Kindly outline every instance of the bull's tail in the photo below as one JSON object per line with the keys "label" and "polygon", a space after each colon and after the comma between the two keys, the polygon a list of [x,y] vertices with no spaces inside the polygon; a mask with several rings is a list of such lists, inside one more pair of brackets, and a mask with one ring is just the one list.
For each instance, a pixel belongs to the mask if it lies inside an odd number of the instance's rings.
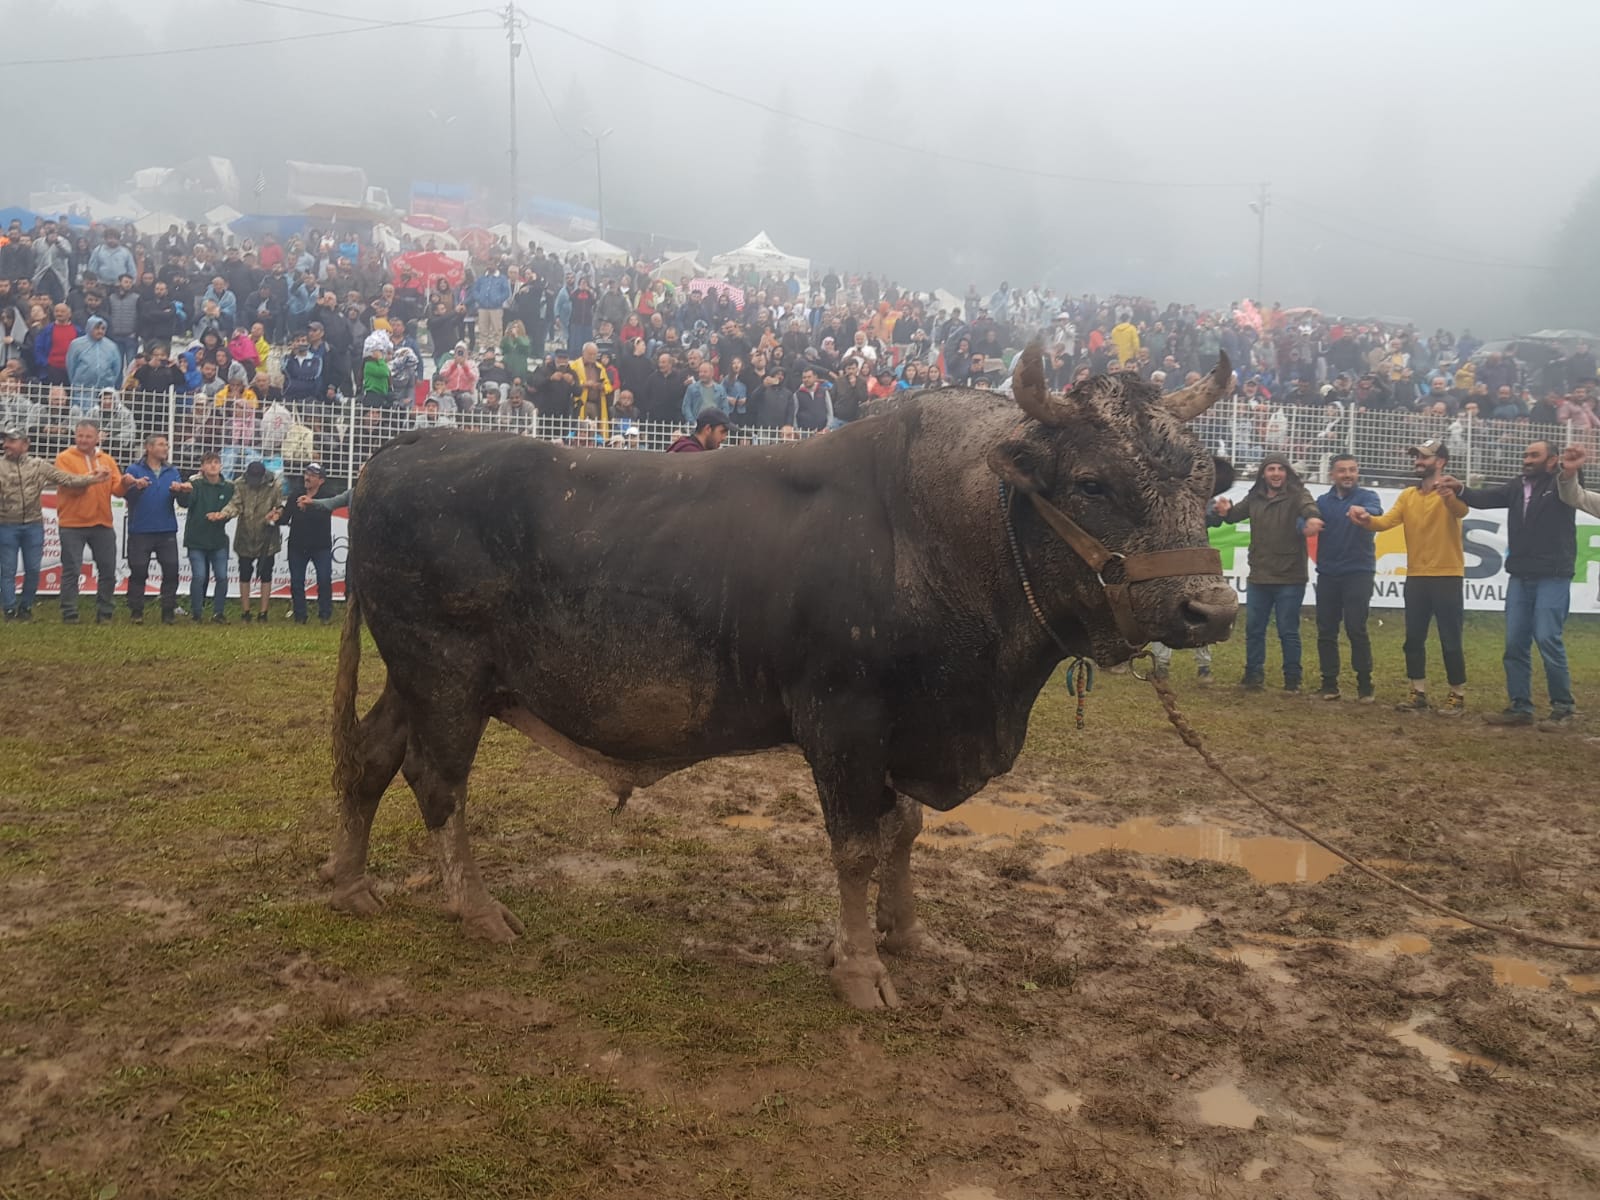
{"label": "bull's tail", "polygon": [[346,614],[340,638],[336,679],[333,700],[332,738],[333,742],[333,786],[341,800],[352,795],[361,771],[356,713],[361,644],[362,612],[347,575],[345,586]]}

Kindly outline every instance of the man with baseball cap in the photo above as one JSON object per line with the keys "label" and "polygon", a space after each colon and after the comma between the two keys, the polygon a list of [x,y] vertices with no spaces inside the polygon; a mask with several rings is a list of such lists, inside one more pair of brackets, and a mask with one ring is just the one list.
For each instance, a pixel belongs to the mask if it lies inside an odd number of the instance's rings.
{"label": "man with baseball cap", "polygon": [[332,512],[312,504],[326,482],[325,470],[319,462],[307,462],[303,470],[302,487],[282,506],[279,523],[291,527],[288,542],[288,559],[293,617],[296,623],[305,624],[308,619],[305,579],[307,565],[313,566],[316,574],[319,619],[325,625],[332,621]]}
{"label": "man with baseball cap", "polygon": [[[9,428],[3,432],[3,456],[0,460],[0,607],[6,620],[30,621],[40,575],[44,542],[44,529],[41,496],[45,486],[80,489],[109,480],[110,472],[103,466],[88,474],[74,475],[28,454],[30,439],[25,429]],[[15,589],[19,554],[23,570],[23,588],[19,601]]]}
{"label": "man with baseball cap", "polygon": [[726,440],[729,430],[729,418],[722,410],[709,408],[699,412],[696,418],[694,434],[679,436],[668,448],[667,452],[698,452],[718,449]]}
{"label": "man with baseball cap", "polygon": [[[1434,711],[1443,716],[1460,716],[1465,710],[1466,673],[1463,646],[1464,612],[1464,559],[1462,521],[1469,509],[1450,487],[1442,485],[1448,463],[1448,446],[1437,437],[1407,448],[1418,483],[1400,493],[1389,512],[1375,517],[1358,504],[1348,509],[1349,520],[1376,533],[1399,526],[1405,531],[1407,564],[1404,586],[1405,626],[1404,656],[1411,685],[1411,698],[1396,707],[1402,711],[1423,712]],[[1426,648],[1429,625],[1436,624],[1450,691],[1443,704],[1432,710],[1426,695]]]}

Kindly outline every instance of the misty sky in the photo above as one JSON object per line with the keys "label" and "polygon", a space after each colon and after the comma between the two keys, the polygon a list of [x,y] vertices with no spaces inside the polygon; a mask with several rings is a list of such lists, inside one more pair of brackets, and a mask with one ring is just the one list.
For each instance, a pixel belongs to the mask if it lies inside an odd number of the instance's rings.
{"label": "misty sky", "polygon": [[[518,68],[522,192],[594,203],[594,159],[577,130],[614,128],[604,150],[608,222],[697,239],[710,256],[766,228],[782,248],[845,269],[875,269],[914,287],[1033,282],[1074,291],[1127,291],[1211,305],[1256,291],[1255,185],[1271,181],[1265,299],[1514,333],[1540,273],[1448,259],[1539,264],[1579,189],[1600,170],[1592,128],[1600,81],[1590,62],[1600,37],[1600,6],[1533,0],[1514,6],[1473,1],[1302,6],[1239,0],[1116,6],[1069,3],[813,3],[762,9],[731,0],[679,4],[594,0],[586,5],[524,5],[528,13],[731,92],[916,149],[903,150],[795,123],[691,87],[534,24],[527,39],[556,113],[542,100],[528,62]],[[81,0],[38,6],[3,0],[4,60],[78,55],[89,63],[9,67],[12,97],[50,95],[54,120],[12,138],[0,202],[58,181],[113,195],[132,170],[210,152],[232,156],[245,180],[266,171],[268,208],[281,207],[284,157],[358,164],[401,196],[412,177],[482,183],[501,206],[506,195],[507,45],[487,12],[446,25],[330,34],[353,23],[220,0],[201,6],[144,0],[136,7]],[[473,0],[283,0],[355,18],[401,20],[474,8]],[[98,55],[298,35],[294,42],[161,57],[94,61]],[[1152,187],[1076,181],[973,166],[974,159],[1050,174],[1137,181]]]}

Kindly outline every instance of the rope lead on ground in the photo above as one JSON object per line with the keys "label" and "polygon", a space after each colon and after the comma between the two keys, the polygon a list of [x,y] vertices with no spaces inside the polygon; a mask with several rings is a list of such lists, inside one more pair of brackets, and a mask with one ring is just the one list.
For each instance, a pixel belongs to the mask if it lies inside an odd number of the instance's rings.
{"label": "rope lead on ground", "polygon": [[1482,929],[1521,940],[1558,948],[1600,953],[1600,942],[1555,938],[1516,927],[1482,920],[1430,898],[1375,869],[1303,826],[1233,777],[1215,757],[1178,707],[1177,698],[1167,680],[1153,673],[1148,677],[1169,720],[1183,742],[1195,750],[1209,768],[1231,787],[1274,819],[1373,879],[1401,893],[1425,908]]}

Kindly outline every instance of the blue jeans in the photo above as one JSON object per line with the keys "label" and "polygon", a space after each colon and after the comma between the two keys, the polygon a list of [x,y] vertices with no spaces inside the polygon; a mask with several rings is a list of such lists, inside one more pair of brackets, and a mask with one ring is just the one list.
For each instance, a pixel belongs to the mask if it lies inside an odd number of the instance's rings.
{"label": "blue jeans", "polygon": [[202,618],[207,589],[208,579],[212,584],[214,616],[223,616],[228,584],[229,551],[227,545],[216,549],[204,549],[188,548],[188,555],[191,571],[191,615],[196,621]]}
{"label": "blue jeans", "polygon": [[[39,581],[44,543],[44,528],[42,521],[22,524],[0,524],[0,609],[9,614],[19,607],[25,612],[32,610]],[[24,579],[19,606],[16,597],[17,560],[20,553]]]}
{"label": "blue jeans", "polygon": [[308,565],[314,565],[317,585],[318,616],[325,622],[331,620],[333,603],[332,592],[332,564],[331,549],[307,552],[296,550],[291,541],[288,556],[293,617],[298,622],[304,623],[308,616],[305,583],[305,573]]}
{"label": "blue jeans", "polygon": [[1302,678],[1300,613],[1307,584],[1259,584],[1252,581],[1247,585],[1246,656],[1245,679],[1260,680],[1265,676],[1267,630],[1270,622],[1276,620],[1282,651],[1285,685],[1297,686]]}
{"label": "blue jeans", "polygon": [[1563,627],[1569,611],[1570,585],[1565,578],[1529,578],[1512,576],[1507,590],[1506,609],[1506,635],[1503,661],[1510,707],[1517,712],[1533,713],[1531,646],[1537,644],[1544,666],[1552,712],[1571,712],[1574,708],[1569,667],[1563,640]]}

